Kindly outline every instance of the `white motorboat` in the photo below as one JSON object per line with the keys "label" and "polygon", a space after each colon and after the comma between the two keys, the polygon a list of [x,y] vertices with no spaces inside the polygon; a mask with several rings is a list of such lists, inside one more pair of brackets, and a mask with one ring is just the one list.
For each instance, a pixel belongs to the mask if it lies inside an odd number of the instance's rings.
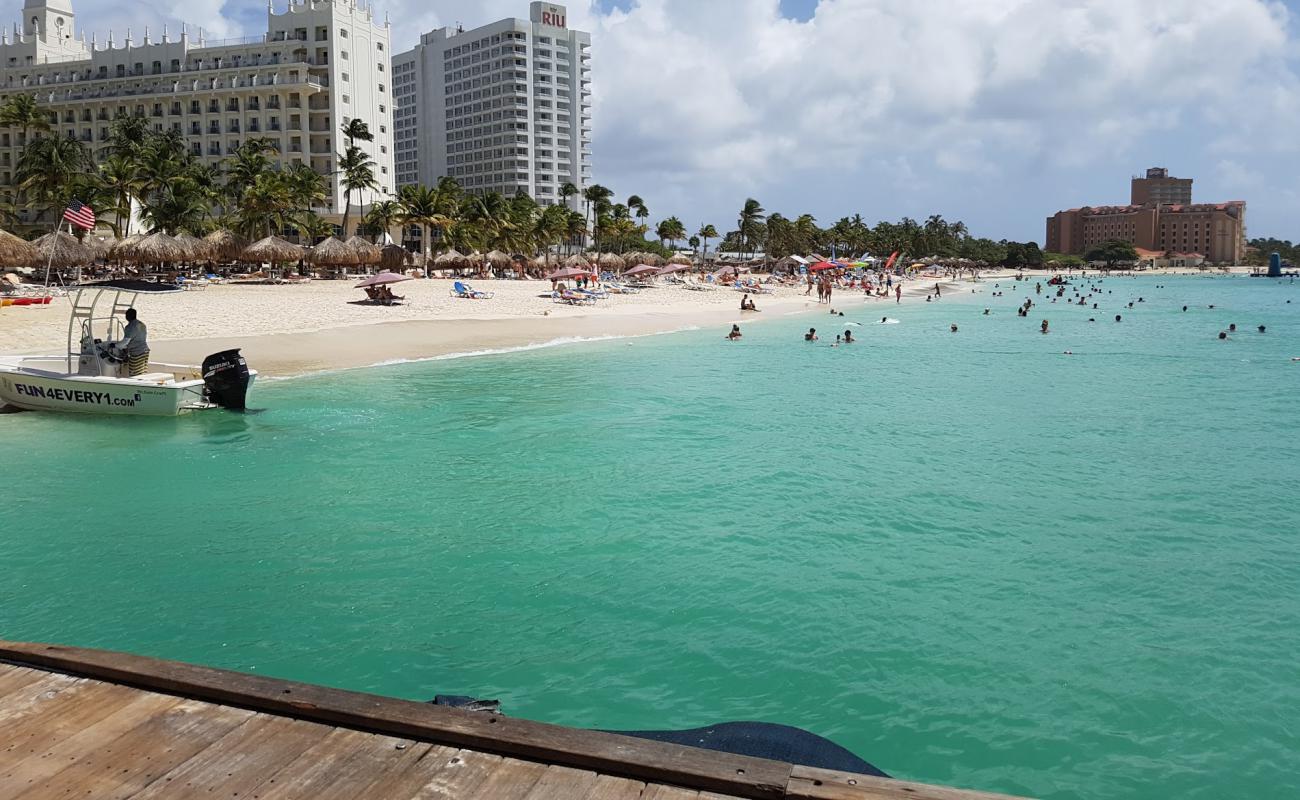
{"label": "white motorboat", "polygon": [[133,305],[140,294],[180,291],[177,287],[134,281],[109,281],[77,287],[69,292],[72,307],[68,331],[68,350],[65,356],[0,356],[0,405],[25,410],[160,416],[172,416],[214,408],[244,410],[247,392],[258,373],[250,369],[237,349],[210,355],[200,367],[150,362],[144,375],[129,376],[125,356],[116,345],[123,337],[122,313]]}

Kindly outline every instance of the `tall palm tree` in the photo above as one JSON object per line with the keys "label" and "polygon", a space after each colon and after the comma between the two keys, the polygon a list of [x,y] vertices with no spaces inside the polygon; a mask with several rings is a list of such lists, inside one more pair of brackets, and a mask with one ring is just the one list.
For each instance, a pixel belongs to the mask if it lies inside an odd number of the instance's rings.
{"label": "tall palm tree", "polygon": [[18,94],[11,97],[0,106],[0,126],[19,129],[22,136],[19,144],[25,144],[30,130],[45,132],[51,130],[49,112],[41,109],[34,96],[26,94]]}
{"label": "tall palm tree", "polygon": [[365,223],[372,233],[372,239],[378,242],[379,238],[387,234],[392,227],[401,218],[403,211],[401,204],[395,200],[383,200],[373,203],[365,218]]}
{"label": "tall palm tree", "polygon": [[352,147],[356,140],[367,141],[374,141],[374,136],[369,129],[367,123],[359,119],[349,119],[340,129],[347,142],[348,147]]}
{"label": "tall palm tree", "polygon": [[112,154],[100,165],[99,179],[112,198],[110,206],[100,211],[111,211],[117,219],[118,233],[123,237],[130,236],[131,214],[133,202],[142,193],[144,181],[139,161],[120,155]]}
{"label": "tall palm tree", "polygon": [[58,136],[49,136],[32,139],[21,152],[15,171],[16,188],[26,197],[40,206],[38,219],[48,211],[62,209],[72,200],[75,181],[90,171],[92,163],[88,150],[74,139]]}
{"label": "tall palm tree", "polygon": [[583,197],[586,202],[586,211],[585,218],[593,229],[593,235],[595,230],[593,223],[597,220],[592,215],[599,216],[602,205],[608,204],[609,199],[613,196],[613,192],[609,189],[598,184],[593,184],[583,192]]}
{"label": "tall palm tree", "polygon": [[344,191],[345,211],[342,220],[343,234],[344,238],[350,235],[348,224],[350,216],[350,199],[353,192],[378,189],[378,183],[375,176],[376,163],[370,155],[357,146],[348,146],[339,161],[339,170]]}
{"label": "tall palm tree", "polygon": [[696,235],[703,241],[703,253],[702,258],[707,259],[708,240],[712,238],[716,239],[719,235],[715,227],[711,224],[706,224],[701,226]]}
{"label": "tall palm tree", "polygon": [[328,197],[329,191],[326,178],[306,164],[296,163],[283,171],[282,176],[293,199],[294,209],[302,216],[315,213],[314,208],[324,205]]}
{"label": "tall palm tree", "polygon": [[455,182],[444,179],[436,188],[419,185],[406,185],[400,190],[398,202],[401,208],[400,221],[404,224],[413,224],[422,228],[422,260],[427,267],[432,250],[431,229],[438,228],[445,235],[457,225],[455,208],[458,201],[459,187]]}
{"label": "tall palm tree", "polygon": [[560,197],[563,204],[568,207],[571,198],[579,194],[579,190],[576,185],[571,182],[566,182],[561,185],[559,191]]}
{"label": "tall palm tree", "polygon": [[745,203],[740,213],[738,223],[742,247],[748,247],[757,238],[759,229],[764,219],[765,211],[757,200],[749,197]]}

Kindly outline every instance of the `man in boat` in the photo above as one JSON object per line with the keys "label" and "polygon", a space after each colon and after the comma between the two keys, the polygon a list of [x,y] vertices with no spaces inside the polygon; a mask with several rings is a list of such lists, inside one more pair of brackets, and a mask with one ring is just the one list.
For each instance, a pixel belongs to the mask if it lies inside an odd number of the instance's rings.
{"label": "man in boat", "polygon": [[118,350],[126,355],[128,368],[128,375],[132,377],[147,374],[150,351],[147,342],[147,326],[137,318],[137,311],[133,308],[128,308],[125,313],[126,324],[122,340],[118,344]]}

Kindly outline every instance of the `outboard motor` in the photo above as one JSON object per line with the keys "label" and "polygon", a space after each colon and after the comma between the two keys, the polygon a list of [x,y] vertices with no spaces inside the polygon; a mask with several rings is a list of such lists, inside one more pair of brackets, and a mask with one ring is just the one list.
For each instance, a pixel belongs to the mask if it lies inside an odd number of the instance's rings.
{"label": "outboard motor", "polygon": [[202,363],[202,374],[205,385],[204,394],[209,401],[227,409],[241,411],[246,409],[246,396],[250,380],[250,374],[246,361],[240,354],[240,349],[232,349],[207,356]]}

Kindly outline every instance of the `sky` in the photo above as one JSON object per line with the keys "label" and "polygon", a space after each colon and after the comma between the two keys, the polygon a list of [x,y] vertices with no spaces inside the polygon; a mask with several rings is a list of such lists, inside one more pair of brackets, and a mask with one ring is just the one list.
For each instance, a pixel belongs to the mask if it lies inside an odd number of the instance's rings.
{"label": "sky", "polygon": [[[1193,180],[1195,201],[1246,200],[1248,235],[1300,239],[1300,59],[1296,33],[1300,0],[737,0],[592,0],[568,3],[570,27],[593,33],[593,176],[621,199],[638,193],[656,221],[675,214],[692,230],[706,222],[729,231],[747,197],[790,217],[809,212],[824,226],[856,213],[871,221],[938,215],[965,222],[975,235],[1042,242],[1045,217],[1062,208],[1127,203],[1130,177],[1156,165]],[[163,20],[201,25],[215,37],[264,33],[266,0],[73,0],[79,30],[158,30]],[[391,18],[394,51],[412,47],[421,32],[459,22],[470,28],[506,16],[528,17],[528,0],[376,0],[376,18]],[[18,20],[20,0],[1,0],[10,20]]]}

